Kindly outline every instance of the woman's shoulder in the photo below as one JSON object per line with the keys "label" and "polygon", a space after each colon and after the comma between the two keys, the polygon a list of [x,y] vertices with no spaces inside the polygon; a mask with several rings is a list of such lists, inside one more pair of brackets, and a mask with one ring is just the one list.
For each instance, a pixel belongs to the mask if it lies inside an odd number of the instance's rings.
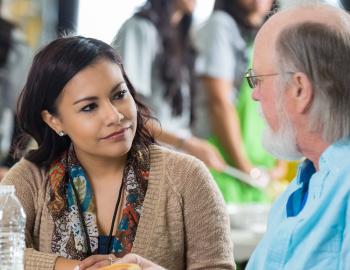
{"label": "woman's shoulder", "polygon": [[154,24],[150,21],[144,18],[137,16],[133,16],[126,21],[121,27],[114,39],[112,43],[112,46],[120,50],[120,51],[125,59],[126,50],[127,51],[138,49],[143,51],[148,54],[154,54],[154,51],[158,48],[159,36],[158,32]]}
{"label": "woman's shoulder", "polygon": [[180,152],[164,147],[156,145],[152,145],[150,148],[151,158],[151,171],[155,172],[158,177],[163,177],[163,180],[170,184],[172,186],[179,190],[190,186],[192,186],[187,183],[194,181],[205,183],[211,183],[212,179],[211,175],[209,171],[202,161],[193,156]]}
{"label": "woman's shoulder", "polygon": [[197,167],[206,168],[203,162],[191,155],[171,149],[163,146],[157,145],[151,145],[150,147],[151,159],[151,163],[162,163],[162,165],[168,167],[168,169],[170,165],[174,166],[176,168],[181,168],[182,166],[189,167]]}
{"label": "woman's shoulder", "polygon": [[201,25],[197,29],[194,33],[194,38],[195,42],[200,49],[201,50],[205,50],[209,47],[208,44],[214,44],[219,41],[225,40],[231,42],[236,42],[236,40],[241,38],[240,32],[237,24],[233,18],[227,13],[223,11],[218,10],[213,12],[209,18]]}
{"label": "woman's shoulder", "polygon": [[43,168],[39,168],[36,164],[24,158],[23,158],[13,166],[8,172],[5,176],[1,184],[11,184],[16,186],[22,186],[24,189],[26,185],[41,186],[42,182],[46,180],[47,171]]}
{"label": "woman's shoulder", "polygon": [[226,12],[219,10],[215,10],[217,11],[214,11],[210,17],[209,16],[208,23],[209,23],[216,26],[219,26],[227,28],[231,28],[238,29],[237,23],[236,22],[232,17],[231,15]]}

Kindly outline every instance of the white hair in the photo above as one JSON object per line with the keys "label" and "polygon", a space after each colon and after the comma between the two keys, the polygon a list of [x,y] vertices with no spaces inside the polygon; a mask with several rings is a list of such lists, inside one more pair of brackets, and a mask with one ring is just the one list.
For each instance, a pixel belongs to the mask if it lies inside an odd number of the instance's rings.
{"label": "white hair", "polygon": [[[303,155],[298,148],[296,137],[296,133],[291,121],[282,105],[282,102],[276,102],[274,105],[276,110],[280,111],[279,118],[279,127],[277,131],[274,131],[268,123],[262,111],[261,106],[258,107],[261,116],[265,122],[265,126],[262,135],[262,143],[265,149],[274,156],[279,159],[286,160],[299,160]],[[282,100],[282,95],[280,95],[277,100]]]}
{"label": "white hair", "polygon": [[330,24],[325,22],[309,21],[305,21],[291,25],[282,31],[276,43],[279,64],[282,71],[288,71],[293,70],[305,73],[311,81],[313,89],[313,99],[310,111],[309,125],[311,130],[320,133],[327,142],[332,143],[340,139],[346,139],[350,137],[350,77],[348,74],[350,59],[350,23],[349,16],[344,12],[340,12],[339,18],[332,18],[337,22]]}

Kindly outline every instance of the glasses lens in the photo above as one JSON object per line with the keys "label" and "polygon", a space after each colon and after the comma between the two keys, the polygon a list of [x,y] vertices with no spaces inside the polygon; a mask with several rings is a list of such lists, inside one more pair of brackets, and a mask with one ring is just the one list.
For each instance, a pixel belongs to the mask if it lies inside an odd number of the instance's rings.
{"label": "glasses lens", "polygon": [[246,77],[249,87],[253,89],[254,87],[255,89],[254,78],[255,77],[247,77],[249,76]]}
{"label": "glasses lens", "polygon": [[252,69],[249,69],[246,74],[245,77],[247,80],[249,87],[253,89],[255,88],[256,84],[255,76],[254,75]]}

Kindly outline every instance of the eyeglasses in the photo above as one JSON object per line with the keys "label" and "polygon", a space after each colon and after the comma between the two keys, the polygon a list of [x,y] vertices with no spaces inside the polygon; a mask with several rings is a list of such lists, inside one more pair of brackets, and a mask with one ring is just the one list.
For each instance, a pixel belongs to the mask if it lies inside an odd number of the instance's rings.
{"label": "eyeglasses", "polygon": [[[244,77],[245,77],[248,83],[249,87],[253,89],[257,87],[258,85],[259,79],[258,79],[259,77],[274,76],[280,75],[280,73],[276,73],[260,75],[255,75],[253,69],[250,68],[246,73]],[[290,73],[289,71],[284,73],[293,74],[296,72],[291,72]]]}

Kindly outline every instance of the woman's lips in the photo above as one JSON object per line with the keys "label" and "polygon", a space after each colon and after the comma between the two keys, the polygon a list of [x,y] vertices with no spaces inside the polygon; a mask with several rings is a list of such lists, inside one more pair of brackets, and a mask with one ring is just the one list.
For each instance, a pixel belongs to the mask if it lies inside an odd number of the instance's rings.
{"label": "woman's lips", "polygon": [[112,133],[100,139],[103,140],[115,140],[122,139],[124,137],[125,133],[130,127],[125,127],[127,128],[122,128],[122,129]]}

